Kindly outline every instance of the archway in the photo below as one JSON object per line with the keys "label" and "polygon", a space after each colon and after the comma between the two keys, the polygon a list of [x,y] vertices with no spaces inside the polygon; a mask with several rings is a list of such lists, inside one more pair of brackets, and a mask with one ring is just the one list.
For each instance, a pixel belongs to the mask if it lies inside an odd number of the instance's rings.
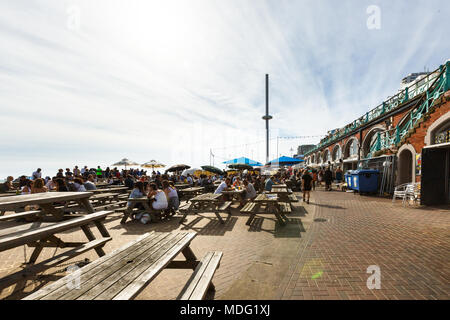
{"label": "archway", "polygon": [[358,139],[354,137],[349,139],[348,139],[345,145],[344,144],[343,157],[344,159],[351,158],[357,158],[358,154]]}
{"label": "archway", "polygon": [[406,144],[403,149],[404,150],[399,150],[398,157],[397,183],[397,185],[408,183],[415,182],[415,151],[410,149],[413,147],[409,144],[409,148]]}
{"label": "archway", "polygon": [[385,129],[382,125],[378,125],[374,127],[369,131],[368,131],[363,140],[362,145],[362,158],[367,158],[373,145],[376,143],[378,134],[385,131]]}

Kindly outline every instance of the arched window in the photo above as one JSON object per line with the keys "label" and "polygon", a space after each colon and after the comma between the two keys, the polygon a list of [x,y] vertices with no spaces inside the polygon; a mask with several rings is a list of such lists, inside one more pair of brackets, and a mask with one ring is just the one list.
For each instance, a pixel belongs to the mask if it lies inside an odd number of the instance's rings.
{"label": "arched window", "polygon": [[350,157],[353,156],[357,155],[358,153],[358,144],[356,139],[353,139],[353,140],[351,144],[349,149],[349,153]]}
{"label": "arched window", "polygon": [[434,135],[434,139],[432,142],[433,144],[437,144],[446,143],[450,142],[450,120],[447,124],[443,124],[445,125],[437,131]]}

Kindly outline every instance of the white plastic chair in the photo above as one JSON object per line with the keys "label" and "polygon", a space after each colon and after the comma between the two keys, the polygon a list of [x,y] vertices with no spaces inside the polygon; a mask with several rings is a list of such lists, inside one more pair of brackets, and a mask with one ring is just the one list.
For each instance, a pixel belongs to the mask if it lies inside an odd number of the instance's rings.
{"label": "white plastic chair", "polygon": [[411,185],[408,183],[404,183],[406,184],[402,184],[395,187],[392,202],[394,203],[396,198],[400,198],[404,202],[405,197],[407,192],[408,185]]}
{"label": "white plastic chair", "polygon": [[413,203],[415,203],[420,200],[420,183],[407,183],[396,186],[395,188],[392,202],[394,203],[395,199],[397,198],[401,198],[403,206],[409,201],[413,201]]}

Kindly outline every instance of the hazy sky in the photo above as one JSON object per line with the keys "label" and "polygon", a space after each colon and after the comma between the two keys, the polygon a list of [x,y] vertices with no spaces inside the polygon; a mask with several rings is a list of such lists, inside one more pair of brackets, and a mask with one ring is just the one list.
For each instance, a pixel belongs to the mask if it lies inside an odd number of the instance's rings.
{"label": "hazy sky", "polygon": [[[328,130],[345,125],[397,92],[401,79],[408,73],[435,69],[450,57],[448,37],[450,9],[449,1],[374,1],[228,0],[124,1],[0,0],[0,110],[1,116],[0,179],[7,175],[30,174],[37,167],[42,167],[45,175],[53,175],[58,167],[109,165],[125,157],[140,163],[155,159],[169,165],[184,163],[194,166],[209,164],[211,148],[215,156],[215,165],[234,157],[247,156],[261,162],[265,161],[265,124],[261,118],[265,111],[265,73],[270,74],[271,138],[270,159],[276,156],[276,136],[323,135]],[[305,139],[279,140],[279,154],[292,155],[290,149],[304,143],[317,143],[320,137]],[[374,5],[380,9],[379,29],[369,29],[367,23],[375,12],[366,9]]]}

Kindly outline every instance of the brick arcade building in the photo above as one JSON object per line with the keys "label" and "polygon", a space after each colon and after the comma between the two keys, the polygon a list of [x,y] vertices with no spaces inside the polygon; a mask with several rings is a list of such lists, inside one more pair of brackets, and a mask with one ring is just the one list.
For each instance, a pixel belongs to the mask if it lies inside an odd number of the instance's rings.
{"label": "brick arcade building", "polygon": [[330,165],[334,168],[339,167],[345,171],[354,169],[358,167],[378,169],[383,177],[379,184],[383,191],[392,193],[395,186],[405,183],[416,182],[421,182],[421,203],[426,204],[437,204],[450,203],[450,60],[438,69],[408,86],[397,94],[345,127],[335,130],[321,141],[316,147],[305,154],[306,165],[313,167],[322,167]]}

